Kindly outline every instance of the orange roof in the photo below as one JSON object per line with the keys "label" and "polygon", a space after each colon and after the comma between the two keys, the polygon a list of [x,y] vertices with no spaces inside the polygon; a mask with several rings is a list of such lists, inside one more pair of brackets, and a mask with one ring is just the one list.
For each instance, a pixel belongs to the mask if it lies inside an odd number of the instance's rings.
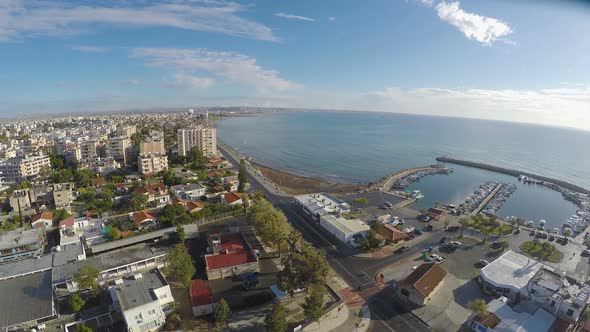
{"label": "orange roof", "polygon": [[239,265],[246,264],[253,261],[250,254],[246,251],[242,251],[240,252],[228,254],[206,255],[205,258],[207,269],[214,269],[225,268]]}
{"label": "orange roof", "polygon": [[208,173],[208,177],[211,178],[217,175],[223,176],[224,173],[218,170],[213,170]]}
{"label": "orange roof", "polygon": [[59,228],[73,227],[75,222],[75,218],[72,216],[69,217],[60,221],[59,224]]}
{"label": "orange roof", "polygon": [[384,224],[381,228],[379,233],[388,240],[395,241],[404,239],[408,236],[407,235],[393,226],[388,224]]}
{"label": "orange roof", "polygon": [[162,191],[166,191],[167,189],[166,185],[162,183],[157,183],[159,184],[155,184],[146,186],[141,186],[136,188],[135,190],[137,193],[144,194],[146,193],[155,194],[159,191],[162,192]]}
{"label": "orange roof", "polygon": [[91,183],[93,186],[97,186],[106,184],[106,182],[105,178],[101,177],[97,178],[95,178],[91,179]]}
{"label": "orange roof", "polygon": [[197,201],[191,201],[187,203],[186,203],[185,207],[189,210],[189,212],[194,210],[199,209],[199,210],[205,207],[205,204],[201,202]]}
{"label": "orange roof", "polygon": [[135,223],[138,224],[142,223],[144,221],[149,219],[153,220],[157,219],[154,216],[149,213],[145,211],[137,211],[133,216]]}
{"label": "orange roof", "polygon": [[229,193],[225,194],[224,198],[227,203],[230,204],[237,201],[242,199],[245,195],[244,193],[232,192],[227,192]]}
{"label": "orange roof", "polygon": [[30,223],[34,223],[40,219],[51,220],[53,219],[53,212],[51,211],[47,211],[35,215],[32,219],[32,222]]}
{"label": "orange roof", "polygon": [[410,285],[414,288],[426,298],[435,288],[443,279],[447,272],[439,265],[433,262],[434,263],[426,263],[421,265],[399,284]]}

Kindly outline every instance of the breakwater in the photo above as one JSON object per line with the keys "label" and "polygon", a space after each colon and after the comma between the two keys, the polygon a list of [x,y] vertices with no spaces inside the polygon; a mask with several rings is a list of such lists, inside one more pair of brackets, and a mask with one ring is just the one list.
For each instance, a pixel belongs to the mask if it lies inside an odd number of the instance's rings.
{"label": "breakwater", "polygon": [[452,163],[456,164],[461,165],[483,169],[514,176],[518,177],[522,175],[545,181],[551,182],[569,190],[585,194],[590,195],[590,190],[581,187],[577,185],[572,184],[568,182],[560,180],[542,176],[526,172],[505,168],[483,163],[463,160],[459,159],[444,157],[437,157],[436,160],[440,162]]}

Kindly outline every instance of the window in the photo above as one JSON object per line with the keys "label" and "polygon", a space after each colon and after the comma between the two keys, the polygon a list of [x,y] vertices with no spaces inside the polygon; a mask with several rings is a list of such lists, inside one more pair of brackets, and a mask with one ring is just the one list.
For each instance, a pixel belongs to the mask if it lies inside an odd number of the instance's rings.
{"label": "window", "polygon": [[571,317],[572,316],[574,312],[573,309],[568,309],[567,314],[567,315]]}
{"label": "window", "polygon": [[409,291],[405,289],[401,289],[401,294],[405,296],[409,296]]}

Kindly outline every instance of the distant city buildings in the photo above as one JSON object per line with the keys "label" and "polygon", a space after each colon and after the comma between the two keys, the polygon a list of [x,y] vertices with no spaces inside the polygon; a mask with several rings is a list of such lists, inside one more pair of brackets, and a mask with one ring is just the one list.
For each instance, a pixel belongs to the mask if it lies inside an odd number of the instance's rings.
{"label": "distant city buildings", "polygon": [[0,171],[5,182],[12,183],[18,182],[37,176],[45,168],[50,168],[51,165],[49,156],[40,155],[36,156],[14,157],[0,163]]}
{"label": "distant city buildings", "polygon": [[217,155],[216,132],[216,128],[208,124],[199,124],[198,126],[191,128],[183,128],[177,130],[178,152],[179,156],[186,156],[193,147],[196,147],[202,151],[206,156],[213,156]]}

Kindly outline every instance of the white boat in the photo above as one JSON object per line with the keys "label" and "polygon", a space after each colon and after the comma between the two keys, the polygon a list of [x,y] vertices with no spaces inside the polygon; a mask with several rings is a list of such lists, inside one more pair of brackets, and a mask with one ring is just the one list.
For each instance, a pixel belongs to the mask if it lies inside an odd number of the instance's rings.
{"label": "white boat", "polygon": [[414,232],[415,228],[413,227],[406,227],[408,228],[404,228],[403,231],[405,233],[409,233]]}

